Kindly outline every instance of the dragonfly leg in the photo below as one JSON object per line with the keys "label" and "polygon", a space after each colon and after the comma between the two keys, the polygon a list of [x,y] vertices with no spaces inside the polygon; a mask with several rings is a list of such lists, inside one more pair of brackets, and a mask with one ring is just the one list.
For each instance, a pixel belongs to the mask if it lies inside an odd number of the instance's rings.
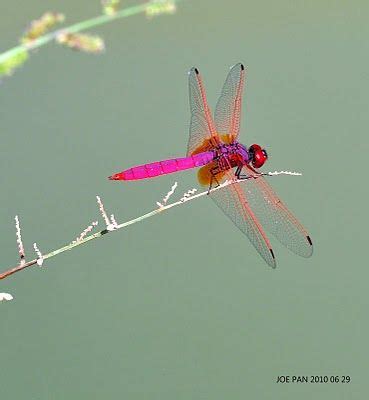
{"label": "dragonfly leg", "polygon": [[251,177],[255,179],[256,179],[260,176],[267,175],[267,174],[260,172],[259,172],[256,170],[250,165],[248,165],[248,168],[252,170],[255,174],[254,176],[250,176],[251,179]]}
{"label": "dragonfly leg", "polygon": [[219,168],[217,167],[215,167],[210,170],[211,175],[210,184],[208,190],[207,195],[209,195],[211,190],[213,187],[213,182],[215,181],[217,184],[218,185],[214,187],[216,187],[220,186],[220,184],[216,177],[217,173],[219,173]]}
{"label": "dragonfly leg", "polygon": [[267,175],[263,173],[257,171],[249,165],[248,166],[255,174],[256,175],[241,174],[242,170],[242,168],[245,166],[243,165],[239,166],[238,166],[235,172],[235,176],[240,180],[252,179],[250,178],[256,179],[260,176]]}
{"label": "dragonfly leg", "polygon": [[246,174],[241,174],[243,166],[242,164],[241,166],[237,166],[235,173],[236,178],[239,180],[249,179],[252,177]]}

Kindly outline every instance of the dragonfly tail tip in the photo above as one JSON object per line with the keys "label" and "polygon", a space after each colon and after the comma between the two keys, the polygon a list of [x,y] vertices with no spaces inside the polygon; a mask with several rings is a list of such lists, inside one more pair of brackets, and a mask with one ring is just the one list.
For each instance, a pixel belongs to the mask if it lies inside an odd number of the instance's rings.
{"label": "dragonfly tail tip", "polygon": [[124,177],[123,173],[117,173],[115,174],[114,174],[108,177],[109,180],[124,180]]}

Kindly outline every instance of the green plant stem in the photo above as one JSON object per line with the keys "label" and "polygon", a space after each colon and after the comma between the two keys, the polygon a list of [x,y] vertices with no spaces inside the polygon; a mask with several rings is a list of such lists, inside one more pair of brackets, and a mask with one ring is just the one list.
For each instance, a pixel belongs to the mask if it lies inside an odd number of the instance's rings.
{"label": "green plant stem", "polygon": [[[35,49],[45,45],[53,41],[60,32],[77,33],[112,21],[123,18],[139,14],[145,12],[148,7],[156,3],[150,0],[149,2],[139,5],[134,6],[117,11],[114,15],[101,15],[54,31],[44,35],[28,44],[24,45],[19,45],[0,54],[0,63],[22,51],[26,51]],[[175,3],[177,3],[181,0],[171,0]]]}

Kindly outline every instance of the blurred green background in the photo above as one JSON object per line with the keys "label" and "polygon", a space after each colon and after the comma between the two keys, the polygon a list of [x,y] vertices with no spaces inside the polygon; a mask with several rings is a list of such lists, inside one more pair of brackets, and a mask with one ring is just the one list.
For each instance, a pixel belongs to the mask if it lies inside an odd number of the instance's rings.
{"label": "blurred green background", "polygon": [[[270,270],[245,238],[207,197],[200,199],[48,261],[45,269],[33,268],[0,282],[0,291],[13,293],[15,301],[1,304],[0,399],[95,399],[363,399],[368,391],[368,324],[367,199],[366,163],[368,147],[368,1],[193,1],[179,3],[177,15],[148,20],[142,15],[118,21],[93,30],[105,38],[108,50],[101,56],[86,55],[53,45],[38,50],[24,66],[0,85],[1,149],[1,269],[17,263],[14,215],[20,216],[24,241],[31,260],[33,241],[45,252],[72,241],[98,214],[94,196],[98,193],[120,222],[149,212],[178,179],[178,195],[197,185],[193,171],[137,183],[110,182],[105,177],[132,165],[185,154],[189,122],[187,70],[195,64],[203,74],[210,104],[214,106],[229,67],[242,60],[248,71],[243,112],[241,140],[246,144],[256,142],[265,145],[271,157],[264,170],[295,170],[303,172],[303,177],[274,177],[270,182],[311,233],[316,248],[312,259],[299,259],[272,238],[279,268]],[[1,3],[0,24],[0,52],[12,47],[30,21],[49,9],[64,12],[70,24],[100,13],[98,0],[17,1]],[[350,375],[351,384],[275,384],[278,375]]]}

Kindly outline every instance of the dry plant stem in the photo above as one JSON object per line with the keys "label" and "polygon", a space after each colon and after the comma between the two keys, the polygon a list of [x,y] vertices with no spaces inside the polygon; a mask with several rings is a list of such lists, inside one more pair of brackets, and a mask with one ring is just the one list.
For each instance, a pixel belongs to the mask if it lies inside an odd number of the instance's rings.
{"label": "dry plant stem", "polygon": [[[208,189],[206,191],[186,197],[182,197],[182,199],[173,203],[166,205],[162,205],[158,208],[141,216],[121,224],[113,225],[109,225],[108,230],[107,228],[94,234],[90,235],[79,241],[74,243],[71,243],[42,256],[43,262],[48,259],[69,250],[105,235],[139,222],[177,206],[189,201],[208,195]],[[0,274],[0,280],[22,270],[37,264],[38,258],[33,260],[16,266]],[[211,189],[210,193],[214,192],[234,183],[244,183],[246,179],[229,181],[228,181],[215,188]],[[286,171],[282,171],[280,172],[272,172],[260,174],[262,176],[271,176],[283,174],[290,175],[302,175],[298,173],[293,173]]]}

